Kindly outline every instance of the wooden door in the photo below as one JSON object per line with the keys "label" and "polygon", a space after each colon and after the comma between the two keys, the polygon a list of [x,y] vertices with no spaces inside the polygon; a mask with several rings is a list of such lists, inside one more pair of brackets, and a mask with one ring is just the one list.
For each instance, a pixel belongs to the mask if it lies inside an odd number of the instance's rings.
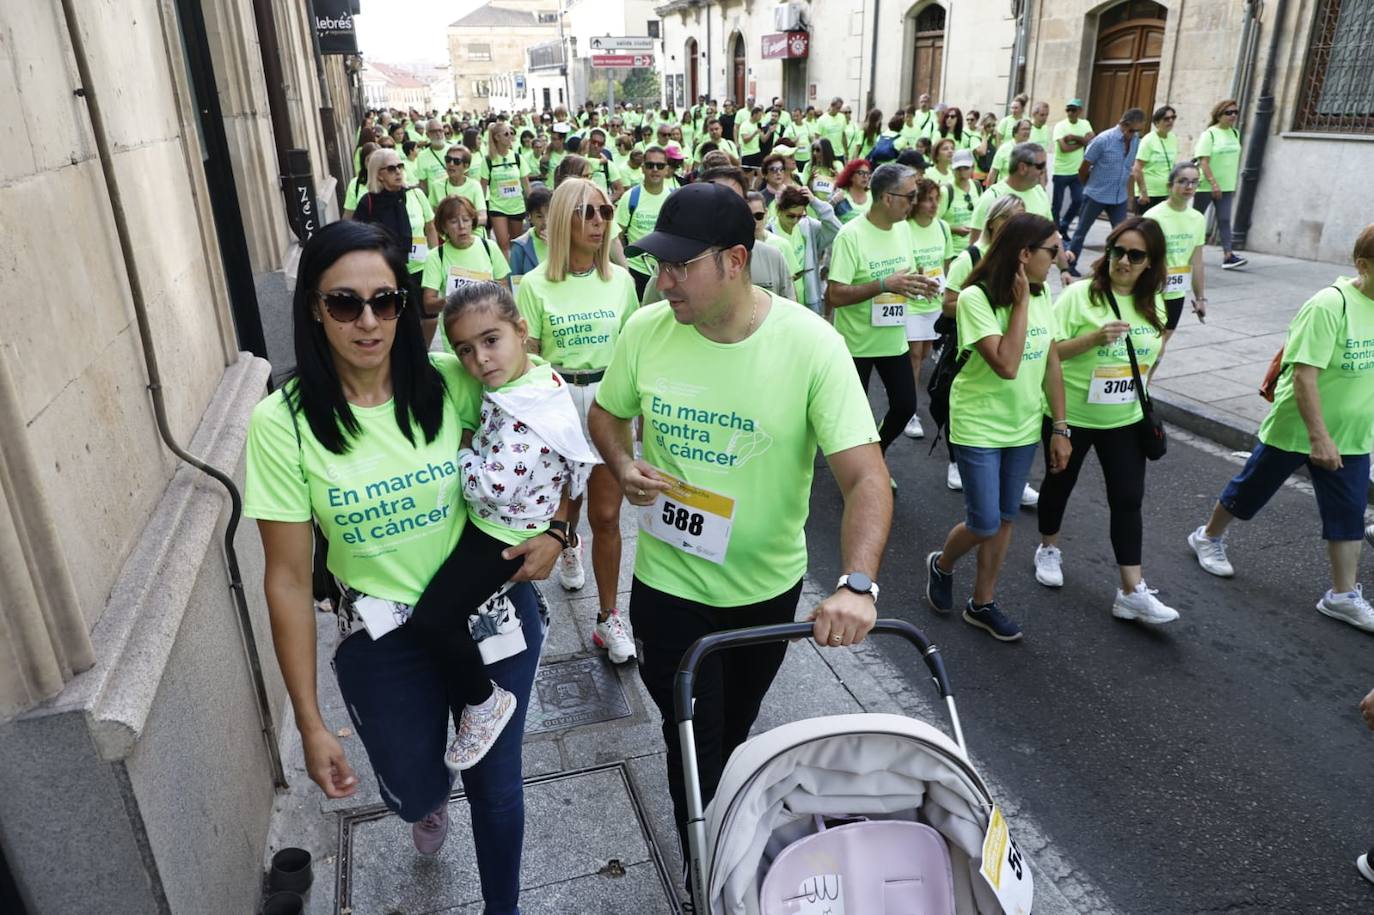
{"label": "wooden door", "polygon": [[1149,116],[1154,107],[1167,12],[1162,6],[1149,0],[1128,0],[1100,14],[1091,90],[1088,105],[1088,118],[1097,132],[1115,125],[1122,112],[1132,107],[1140,107]]}
{"label": "wooden door", "polygon": [[696,105],[699,99],[698,76],[698,46],[696,40],[692,39],[687,44],[686,50],[687,62],[687,78],[689,95],[687,101],[688,106]]}
{"label": "wooden door", "polygon": [[746,87],[747,69],[744,42],[742,36],[737,35],[734,40],[733,63],[733,99],[737,107],[742,110],[747,103]]}
{"label": "wooden door", "polygon": [[912,74],[908,102],[914,105],[922,93],[928,93],[934,103],[939,101],[943,60],[943,43],[945,28],[945,9],[937,4],[932,4],[920,12],[915,19],[912,55]]}

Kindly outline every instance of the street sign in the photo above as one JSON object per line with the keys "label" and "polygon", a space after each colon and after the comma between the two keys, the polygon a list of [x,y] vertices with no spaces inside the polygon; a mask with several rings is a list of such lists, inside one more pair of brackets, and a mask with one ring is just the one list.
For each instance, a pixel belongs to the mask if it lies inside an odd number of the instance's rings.
{"label": "street sign", "polygon": [[655,62],[652,54],[596,54],[591,57],[593,67],[600,68],[652,68]]}
{"label": "street sign", "polygon": [[594,52],[619,51],[654,51],[655,40],[648,36],[607,36],[597,36],[589,39],[589,47]]}

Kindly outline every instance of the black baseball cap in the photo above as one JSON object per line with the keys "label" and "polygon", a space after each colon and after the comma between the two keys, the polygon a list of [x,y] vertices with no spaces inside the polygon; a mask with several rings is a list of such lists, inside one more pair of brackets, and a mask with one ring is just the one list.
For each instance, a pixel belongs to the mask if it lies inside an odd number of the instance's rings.
{"label": "black baseball cap", "polygon": [[713,183],[693,183],[673,192],[663,204],[658,215],[654,231],[627,247],[626,252],[630,257],[644,252],[667,263],[680,263],[690,260],[711,247],[728,248],[741,245],[752,251],[755,228],[752,213],[744,198],[734,191]]}

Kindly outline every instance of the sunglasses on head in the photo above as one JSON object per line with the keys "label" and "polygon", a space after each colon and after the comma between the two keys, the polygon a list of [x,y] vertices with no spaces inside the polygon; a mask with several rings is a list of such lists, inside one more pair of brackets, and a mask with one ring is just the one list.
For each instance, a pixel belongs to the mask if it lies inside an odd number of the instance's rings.
{"label": "sunglasses on head", "polygon": [[599,215],[602,220],[609,222],[614,218],[615,212],[614,208],[608,204],[597,205],[588,203],[574,210],[574,216],[587,220],[591,220]]}
{"label": "sunglasses on head", "polygon": [[364,299],[351,292],[342,291],[330,292],[316,291],[318,296],[326,311],[333,320],[340,323],[353,323],[361,317],[365,306],[370,307],[374,316],[379,320],[388,321],[398,318],[406,303],[406,291],[401,289],[379,291],[369,299]]}
{"label": "sunglasses on head", "polygon": [[1130,249],[1117,245],[1113,245],[1108,248],[1108,254],[1112,260],[1118,260],[1125,258],[1133,265],[1138,265],[1144,263],[1148,257],[1148,251],[1141,249]]}

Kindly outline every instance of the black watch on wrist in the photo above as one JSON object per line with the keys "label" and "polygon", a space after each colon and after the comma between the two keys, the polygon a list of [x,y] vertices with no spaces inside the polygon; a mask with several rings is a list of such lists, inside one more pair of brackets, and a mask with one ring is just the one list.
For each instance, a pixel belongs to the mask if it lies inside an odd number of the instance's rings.
{"label": "black watch on wrist", "polygon": [[869,576],[864,573],[856,571],[841,576],[836,586],[837,589],[844,588],[858,594],[870,596],[876,604],[879,594],[879,587]]}

